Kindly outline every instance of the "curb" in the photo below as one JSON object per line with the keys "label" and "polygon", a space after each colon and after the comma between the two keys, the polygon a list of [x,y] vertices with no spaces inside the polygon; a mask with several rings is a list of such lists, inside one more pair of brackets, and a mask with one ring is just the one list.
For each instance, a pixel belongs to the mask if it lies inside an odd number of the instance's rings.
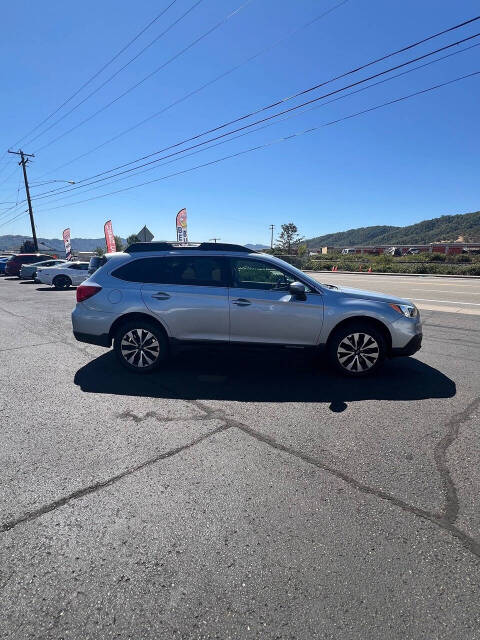
{"label": "curb", "polygon": [[394,272],[394,273],[377,272],[359,271],[340,271],[333,272],[330,270],[303,270],[306,274],[327,273],[332,274],[337,273],[341,274],[362,275],[396,276],[415,277],[423,277],[430,278],[434,277],[441,278],[472,279],[480,279],[480,276],[472,275],[445,274],[405,273]]}

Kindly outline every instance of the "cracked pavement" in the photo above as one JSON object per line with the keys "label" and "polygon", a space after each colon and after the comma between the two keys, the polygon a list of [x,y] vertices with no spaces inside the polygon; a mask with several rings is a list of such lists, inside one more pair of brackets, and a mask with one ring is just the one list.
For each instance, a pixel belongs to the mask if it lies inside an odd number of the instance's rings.
{"label": "cracked pavement", "polygon": [[143,638],[399,638],[480,638],[480,549],[479,398],[480,326],[477,316],[424,311],[425,343],[416,358],[392,360],[375,379],[355,381],[339,378],[309,356],[299,353],[223,353],[217,350],[184,352],[163,371],[143,378],[119,369],[110,351],[74,342],[68,317],[74,301],[73,291],[53,291],[3,278],[0,282],[0,420],[2,428],[0,538],[0,638]]}

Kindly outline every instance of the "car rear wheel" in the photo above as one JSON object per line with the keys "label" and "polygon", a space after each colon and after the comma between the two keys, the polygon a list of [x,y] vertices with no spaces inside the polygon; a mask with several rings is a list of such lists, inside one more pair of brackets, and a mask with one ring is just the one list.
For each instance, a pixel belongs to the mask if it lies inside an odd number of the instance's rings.
{"label": "car rear wheel", "polygon": [[327,348],[329,360],[334,367],[343,374],[352,377],[363,377],[372,373],[380,368],[386,358],[386,344],[382,333],[369,323],[362,323],[358,322],[342,327],[334,332],[329,341]]}
{"label": "car rear wheel", "polygon": [[61,289],[68,288],[72,285],[72,281],[71,280],[68,276],[62,275],[57,275],[53,280],[53,286],[57,289]]}
{"label": "car rear wheel", "polygon": [[117,357],[122,365],[128,369],[137,373],[148,373],[158,368],[162,362],[166,360],[168,356],[168,343],[163,331],[153,324],[146,321],[139,320],[126,323],[120,327],[115,336],[114,341],[114,349]]}

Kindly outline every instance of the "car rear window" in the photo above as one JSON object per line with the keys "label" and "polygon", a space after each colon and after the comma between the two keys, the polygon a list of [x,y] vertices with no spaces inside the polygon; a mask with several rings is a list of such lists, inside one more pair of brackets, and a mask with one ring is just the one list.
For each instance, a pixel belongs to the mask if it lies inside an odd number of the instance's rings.
{"label": "car rear window", "polygon": [[112,275],[117,278],[131,282],[159,284],[172,284],[206,286],[227,286],[228,279],[226,259],[207,256],[172,256],[170,257],[154,257],[135,260],[115,270]]}

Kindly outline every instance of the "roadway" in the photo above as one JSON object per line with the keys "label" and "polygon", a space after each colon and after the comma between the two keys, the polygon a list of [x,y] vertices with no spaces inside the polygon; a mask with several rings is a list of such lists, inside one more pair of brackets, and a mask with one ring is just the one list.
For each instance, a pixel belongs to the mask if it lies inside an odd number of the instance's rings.
{"label": "roadway", "polygon": [[372,273],[316,272],[306,272],[319,281],[348,287],[373,290],[385,293],[394,293],[398,296],[413,300],[419,309],[476,315],[480,315],[480,278],[457,278],[426,276],[400,276],[380,275]]}
{"label": "roadway", "polygon": [[[266,354],[187,351],[160,372],[142,378],[119,369],[111,352],[74,341],[69,318],[75,294],[6,278],[0,280],[0,421],[2,432],[0,455],[0,637],[4,639],[241,639],[430,640],[477,639],[480,635],[480,462],[479,423],[480,322],[478,316],[461,310],[476,303],[479,281],[424,280],[319,274],[322,280],[372,286],[399,295],[421,288],[416,298],[441,299],[444,310],[423,309],[425,344],[415,357],[390,361],[376,378],[352,382],[331,373],[321,362],[296,352]],[[446,290],[443,296],[427,293],[427,286]]]}

